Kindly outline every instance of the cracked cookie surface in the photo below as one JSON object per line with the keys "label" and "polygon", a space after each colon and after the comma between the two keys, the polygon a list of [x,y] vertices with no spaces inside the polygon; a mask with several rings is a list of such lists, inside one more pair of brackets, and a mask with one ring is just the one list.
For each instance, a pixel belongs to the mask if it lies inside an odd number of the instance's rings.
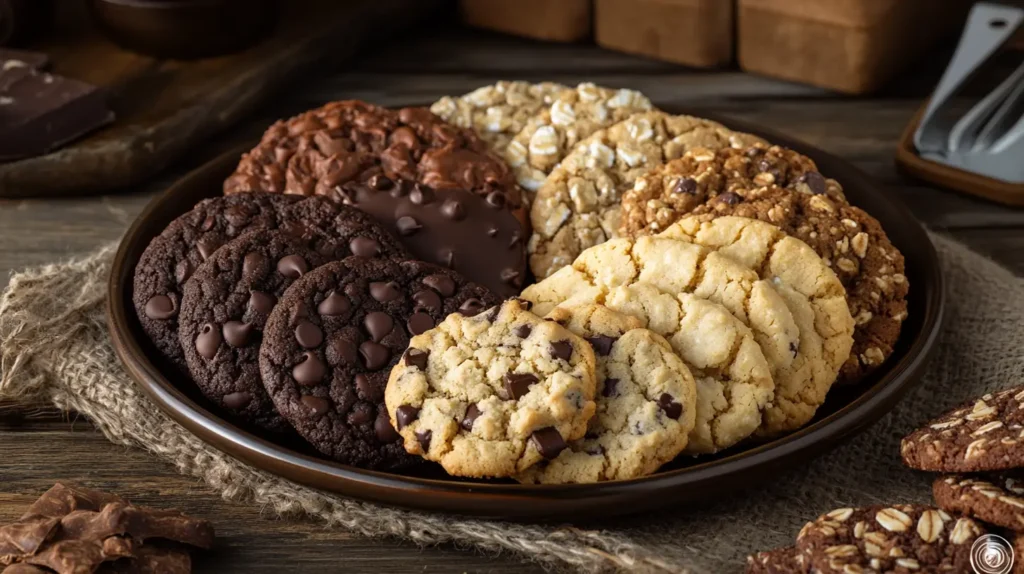
{"label": "cracked cookie surface", "polygon": [[591,483],[601,481],[630,479],[650,474],[682,453],[695,422],[696,389],[694,380],[689,370],[664,338],[640,326],[640,319],[618,313],[599,305],[587,305],[570,309],[556,308],[546,318],[562,325],[591,344],[596,357],[596,410],[583,439],[573,441],[553,460],[541,462],[515,477],[521,483]]}
{"label": "cracked cookie surface", "polygon": [[555,322],[546,321],[528,311],[529,304],[513,299],[471,318],[452,314],[435,328],[413,338],[389,377],[385,398],[392,424],[402,436],[406,451],[440,463],[452,476],[483,477],[506,477],[520,473],[542,460],[556,458],[570,442],[582,438],[595,409],[595,356],[590,344]]}
{"label": "cracked cookie surface", "polygon": [[550,174],[536,194],[530,213],[533,231],[529,246],[531,270],[538,279],[543,279],[574,260],[582,250],[619,235],[621,194],[631,187],[637,177],[692,148],[746,147],[761,140],[755,136],[732,131],[713,121],[687,116],[674,116],[655,111],[634,114],[624,121],[597,131],[579,143]]}

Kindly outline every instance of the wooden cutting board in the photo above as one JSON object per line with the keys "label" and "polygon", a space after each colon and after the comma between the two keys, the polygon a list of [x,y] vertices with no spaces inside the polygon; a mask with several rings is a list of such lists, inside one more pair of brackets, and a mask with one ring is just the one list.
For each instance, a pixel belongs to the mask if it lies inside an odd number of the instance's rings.
{"label": "wooden cutting board", "polygon": [[91,25],[83,4],[77,1],[62,2],[56,31],[51,38],[29,48],[49,53],[53,72],[107,88],[117,119],[113,124],[53,153],[0,165],[0,197],[88,194],[126,187],[148,178],[171,163],[191,146],[238,121],[271,95],[304,72],[316,73],[316,65],[330,66],[353,55],[360,45],[371,39],[377,42],[412,23],[442,3],[437,0],[281,0],[279,17],[272,35],[249,50],[233,55],[188,62],[160,60],[123,50],[101,36]]}

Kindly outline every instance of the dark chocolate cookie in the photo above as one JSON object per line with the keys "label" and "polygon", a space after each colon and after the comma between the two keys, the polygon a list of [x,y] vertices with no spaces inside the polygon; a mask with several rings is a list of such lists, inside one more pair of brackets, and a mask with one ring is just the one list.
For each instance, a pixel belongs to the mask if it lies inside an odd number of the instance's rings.
{"label": "dark chocolate cookie", "polygon": [[914,469],[938,472],[979,472],[1012,469],[1024,466],[1024,385],[985,395],[931,421],[902,440],[901,452],[904,463]]}
{"label": "dark chocolate cookie", "polygon": [[967,515],[991,524],[1017,531],[1024,531],[1024,488],[1018,474],[996,477],[969,477],[961,475],[939,477],[933,484],[933,495],[937,505],[948,511]]}
{"label": "dark chocolate cookie", "polygon": [[270,431],[285,432],[289,426],[276,412],[261,383],[258,360],[263,328],[278,299],[294,281],[304,274],[333,259],[312,246],[310,241],[282,231],[262,230],[246,234],[226,244],[200,265],[185,286],[179,320],[179,338],[191,376],[206,397],[233,415]]}
{"label": "dark chocolate cookie", "polygon": [[133,301],[142,327],[159,351],[184,370],[185,362],[178,339],[178,315],[180,308],[182,288],[195,270],[223,244],[249,230],[276,228],[279,207],[292,203],[294,199],[272,194],[253,194],[245,196],[216,197],[201,201],[190,211],[174,220],[145,250],[136,266],[133,290]]}
{"label": "dark chocolate cookie", "polygon": [[502,297],[512,297],[521,291],[526,275],[526,243],[520,223],[506,207],[506,196],[500,191],[493,191],[484,198],[455,189],[434,189],[422,184],[411,184],[407,181],[394,181],[384,176],[377,176],[367,184],[352,182],[339,187],[336,196],[346,204],[352,205],[370,214],[390,231],[400,237],[416,259],[445,266],[457,271],[466,278],[484,285]]}
{"label": "dark chocolate cookie", "polygon": [[304,276],[290,288],[268,319],[260,352],[260,366],[264,384],[281,415],[308,441],[322,453],[340,462],[368,468],[395,468],[418,460],[405,452],[400,437],[390,423],[384,404],[384,391],[390,370],[406,349],[410,336],[428,330],[454,311],[475,314],[500,300],[484,287],[467,281],[455,271],[417,261],[351,259],[330,263]]}

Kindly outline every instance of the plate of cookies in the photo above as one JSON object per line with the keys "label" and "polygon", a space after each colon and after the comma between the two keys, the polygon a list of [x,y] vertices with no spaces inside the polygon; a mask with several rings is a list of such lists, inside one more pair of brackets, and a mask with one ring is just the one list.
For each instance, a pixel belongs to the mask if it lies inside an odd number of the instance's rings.
{"label": "plate of cookies", "polygon": [[208,162],[153,200],[123,238],[110,279],[109,325],[119,359],[158,406],[204,441],[263,470],[297,482],[365,500],[425,510],[500,518],[576,520],[636,512],[704,499],[749,486],[838,444],[880,418],[921,375],[936,341],[943,308],[942,280],[934,248],[911,214],[852,165],[812,147],[752,126],[655,106],[639,92],[580,84],[501,82],[427,106],[392,109],[357,101],[336,101],[272,125],[259,140]]}

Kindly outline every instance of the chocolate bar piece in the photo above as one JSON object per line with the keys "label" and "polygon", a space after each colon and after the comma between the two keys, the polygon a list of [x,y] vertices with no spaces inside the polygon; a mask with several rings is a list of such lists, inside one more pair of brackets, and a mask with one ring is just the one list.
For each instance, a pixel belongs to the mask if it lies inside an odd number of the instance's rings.
{"label": "chocolate bar piece", "polygon": [[0,70],[0,162],[44,154],[112,121],[115,115],[107,107],[105,94],[97,87],[75,80],[35,70],[31,66],[5,65]]}

